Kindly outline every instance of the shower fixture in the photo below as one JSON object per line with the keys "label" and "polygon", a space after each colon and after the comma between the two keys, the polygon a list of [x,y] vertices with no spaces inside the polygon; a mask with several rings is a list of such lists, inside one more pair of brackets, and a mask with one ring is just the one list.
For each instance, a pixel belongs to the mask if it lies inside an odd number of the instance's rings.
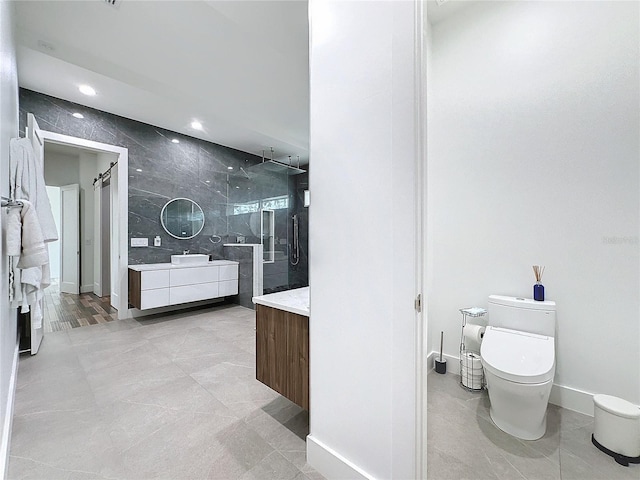
{"label": "shower fixture", "polygon": [[298,219],[298,215],[295,213],[292,217],[293,226],[292,224],[293,234],[293,242],[291,246],[291,255],[290,262],[292,266],[298,265],[300,258],[299,250]]}
{"label": "shower fixture", "polygon": [[[298,155],[298,167],[273,159],[274,151],[273,147],[270,147],[271,159],[265,159],[265,150],[262,151],[262,162],[247,168],[253,172],[258,172],[262,171],[274,173],[282,173],[288,175],[295,175],[307,172],[300,168],[300,161]],[[288,157],[291,164],[291,156]]]}

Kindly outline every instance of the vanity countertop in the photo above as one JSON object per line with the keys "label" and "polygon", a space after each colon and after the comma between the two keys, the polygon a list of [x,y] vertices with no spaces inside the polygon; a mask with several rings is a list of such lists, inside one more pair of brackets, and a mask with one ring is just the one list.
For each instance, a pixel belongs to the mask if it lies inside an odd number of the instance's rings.
{"label": "vanity countertop", "polygon": [[192,268],[208,266],[238,265],[239,262],[235,261],[225,260],[214,260],[206,263],[194,264],[181,264],[163,263],[151,264],[129,265],[128,268],[135,271],[151,271],[155,270],[178,269]]}
{"label": "vanity countertop", "polygon": [[268,294],[267,295],[255,296],[252,300],[254,304],[258,304],[286,311],[300,315],[310,317],[309,298],[309,287],[301,288]]}

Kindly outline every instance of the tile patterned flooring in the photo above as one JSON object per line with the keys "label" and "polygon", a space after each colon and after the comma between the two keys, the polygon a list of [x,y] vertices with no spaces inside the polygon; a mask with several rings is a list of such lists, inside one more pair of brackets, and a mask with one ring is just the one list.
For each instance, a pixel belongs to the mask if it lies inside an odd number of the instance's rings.
{"label": "tile patterned flooring", "polygon": [[117,319],[117,311],[110,304],[110,296],[100,298],[91,292],[78,295],[61,293],[56,279],[52,279],[52,284],[44,290],[44,332],[47,333],[112,321]]}
{"label": "tile patterned flooring", "polygon": [[463,479],[478,480],[482,479],[555,480],[640,480],[640,465],[620,466],[613,459],[598,450],[591,444],[594,418],[549,404],[547,432],[542,439],[535,441],[525,441],[516,439],[499,430],[490,419],[488,396],[486,392],[478,393],[468,392],[459,386],[459,376],[451,374],[441,375],[430,372],[427,381],[427,474],[429,479]]}
{"label": "tile patterned flooring", "polygon": [[255,380],[255,320],[253,311],[233,304],[137,320],[119,320],[46,334],[37,356],[20,356],[8,475],[10,479],[234,479],[323,480],[321,476],[305,463],[305,438],[308,432],[308,413]]}

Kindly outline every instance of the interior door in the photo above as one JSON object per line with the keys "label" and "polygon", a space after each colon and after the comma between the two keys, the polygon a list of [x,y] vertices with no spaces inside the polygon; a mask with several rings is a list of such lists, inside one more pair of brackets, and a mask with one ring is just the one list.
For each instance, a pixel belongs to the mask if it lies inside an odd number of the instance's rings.
{"label": "interior door", "polygon": [[94,264],[94,274],[93,291],[96,296],[102,297],[103,293],[102,278],[102,224],[101,220],[102,216],[102,179],[98,178],[94,185],[94,240],[94,250],[93,254]]}
{"label": "interior door", "polygon": [[118,172],[119,165],[117,163],[111,167],[110,178],[110,227],[111,225],[110,236],[110,302],[112,307],[118,309],[120,298],[120,287],[121,283],[124,279],[119,278],[120,251],[118,242],[119,234],[119,210],[118,206],[119,202],[118,189],[119,191]]}
{"label": "interior door", "polygon": [[[42,167],[44,163],[44,140],[37,122],[33,114],[29,113],[27,115],[27,126],[26,135],[31,141],[36,156],[36,160]],[[30,330],[30,351],[31,355],[36,355],[42,340],[44,332],[43,326],[44,322],[43,321],[39,322],[39,326],[36,328],[35,322],[31,321]],[[40,300],[40,311],[44,313],[44,300]]]}
{"label": "interior door", "polygon": [[61,268],[60,291],[64,293],[79,294],[80,278],[80,265],[79,218],[79,184],[61,186]]}

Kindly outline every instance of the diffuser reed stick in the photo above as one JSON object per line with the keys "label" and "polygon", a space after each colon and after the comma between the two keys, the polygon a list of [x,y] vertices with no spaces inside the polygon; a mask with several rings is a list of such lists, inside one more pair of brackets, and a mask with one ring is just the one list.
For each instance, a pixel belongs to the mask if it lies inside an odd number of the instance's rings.
{"label": "diffuser reed stick", "polygon": [[543,266],[534,265],[533,268],[534,273],[536,280],[536,282],[540,283],[541,281],[544,270],[545,267]]}

